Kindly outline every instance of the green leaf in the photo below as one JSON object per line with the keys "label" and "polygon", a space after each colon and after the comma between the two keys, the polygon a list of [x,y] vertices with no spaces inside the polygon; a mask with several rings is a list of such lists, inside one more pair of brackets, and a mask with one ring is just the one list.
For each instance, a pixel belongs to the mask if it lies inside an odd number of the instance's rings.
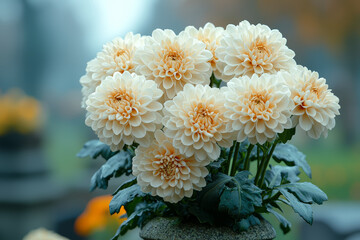
{"label": "green leaf", "polygon": [[137,185],[131,185],[133,186],[121,190],[115,194],[111,201],[109,205],[111,215],[112,214],[117,213],[119,212],[121,207],[126,204],[133,201],[136,198],[138,198],[146,196],[147,194],[141,191],[140,186],[136,184]]}
{"label": "green leaf", "polygon": [[217,209],[219,203],[220,197],[220,195],[222,192],[226,183],[230,181],[231,181],[231,177],[222,173],[218,173],[213,177],[213,181],[207,184],[199,193],[199,205],[204,209],[210,211],[210,212],[215,210],[213,209]]}
{"label": "green leaf", "polygon": [[219,207],[218,208],[220,212],[224,212],[235,219],[240,217],[241,213],[241,190],[240,190],[236,187],[230,188],[226,186],[222,193],[220,199]]}
{"label": "green leaf", "polygon": [[279,188],[279,189],[282,194],[288,201],[289,202],[283,201],[284,202],[293,208],[293,210],[301,216],[304,220],[310,224],[312,224],[313,220],[313,212],[311,207],[309,204],[300,202],[297,198],[296,196],[295,196],[284,188]]}
{"label": "green leaf", "polygon": [[87,142],[86,142],[83,147],[77,155],[77,157],[83,158],[89,156],[94,159],[101,155],[106,160],[110,158],[118,152],[113,152],[111,151],[109,146],[102,142],[98,140],[92,140]]}
{"label": "green leaf", "polygon": [[246,171],[241,171],[233,177],[220,173],[215,174],[212,182],[208,183],[206,187],[200,192],[196,200],[197,205],[189,208],[189,212],[198,218],[199,221],[203,223],[205,222],[210,224],[223,223],[234,224],[235,219],[236,221],[249,216],[255,212],[255,206],[261,206],[262,202],[261,193],[263,191],[254,185],[253,179],[249,179],[250,172]]}
{"label": "green leaf", "polygon": [[200,192],[199,191],[195,200],[195,204],[189,208],[189,212],[193,215],[198,219],[200,223],[209,223],[212,225],[216,224],[216,222],[221,222],[222,219],[218,210],[219,200],[220,202],[220,196],[223,191],[224,187],[227,182],[231,181],[231,177],[219,172],[214,175],[203,189]]}
{"label": "green leaf", "polygon": [[214,225],[216,220],[216,216],[215,218],[214,214],[210,213],[199,206],[190,206],[189,209],[189,213],[190,213],[196,217],[200,223],[208,223],[212,225]]}
{"label": "green leaf", "polygon": [[297,176],[300,174],[299,167],[297,166],[292,166],[292,167],[276,165],[277,166],[270,166],[270,170],[267,170],[266,173],[265,178],[267,185],[268,188],[273,188],[277,186],[280,186],[283,180],[292,183],[298,182],[301,179]]}
{"label": "green leaf", "polygon": [[313,184],[309,182],[303,182],[301,183],[291,183],[282,185],[278,188],[284,188],[291,192],[297,196],[299,200],[305,203],[313,203],[322,204],[323,202],[328,200],[327,196],[323,191]]}
{"label": "green leaf", "polygon": [[219,169],[224,161],[228,159],[222,158],[221,157],[217,160],[212,162],[208,165],[210,168]]}
{"label": "green leaf", "polygon": [[286,165],[291,166],[298,166],[302,168],[309,178],[311,178],[311,171],[310,167],[306,161],[305,159],[305,155],[299,151],[296,147],[290,144],[278,144],[275,149],[273,155],[273,159],[274,157],[275,161],[279,162],[283,161]]}
{"label": "green leaf", "polygon": [[278,137],[281,142],[285,144],[288,140],[289,142],[295,134],[296,130],[296,128],[293,128],[289,129],[285,129],[282,133],[278,134]]}
{"label": "green leaf", "polygon": [[268,206],[267,209],[268,212],[273,214],[277,219],[280,223],[280,227],[285,235],[287,233],[291,230],[291,223],[283,216],[279,213],[274,210],[273,210],[271,206]]}
{"label": "green leaf", "polygon": [[239,232],[248,230],[250,226],[259,225],[260,223],[260,221],[256,216],[252,215],[247,218],[242,219],[234,224],[233,229],[234,231]]}
{"label": "green leaf", "polygon": [[130,179],[122,183],[116,190],[112,195],[114,195],[120,191],[121,190],[129,187],[137,183],[137,178],[134,176],[133,175]]}
{"label": "green leaf", "polygon": [[262,204],[262,199],[261,194],[262,190],[255,185],[253,179],[249,179],[250,172],[246,171],[242,171],[238,173],[237,173],[234,178],[240,186],[241,192],[241,213],[240,217],[244,217],[252,214],[255,210],[255,206],[260,207]]}
{"label": "green leaf", "polygon": [[96,187],[100,188],[105,189],[107,188],[109,179],[113,177],[114,176],[119,176],[123,174],[127,174],[128,176],[131,172],[132,164],[132,156],[130,152],[128,151],[123,151],[123,150],[114,155],[106,162],[101,166],[99,170],[95,173],[91,179],[91,182],[90,191],[93,191]]}
{"label": "green leaf", "polygon": [[147,221],[155,217],[155,216],[159,216],[162,215],[164,208],[165,210],[166,205],[162,202],[154,202],[150,203],[144,202],[142,202],[138,204],[137,205],[134,212],[128,216],[127,220],[124,221],[120,226],[112,239],[113,240],[117,240],[120,235],[124,235],[128,230],[133,229],[136,227],[140,227],[141,228],[146,222]]}

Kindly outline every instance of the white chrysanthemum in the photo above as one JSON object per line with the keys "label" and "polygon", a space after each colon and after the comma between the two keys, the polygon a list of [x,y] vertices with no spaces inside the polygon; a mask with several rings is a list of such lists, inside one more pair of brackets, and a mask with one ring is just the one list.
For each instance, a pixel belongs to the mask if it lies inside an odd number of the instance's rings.
{"label": "white chrysanthemum", "polygon": [[286,46],[286,40],[278,30],[272,30],[266,25],[257,24],[256,26],[251,24],[247,21],[241,21],[237,27],[231,24],[227,26],[225,33],[220,46],[216,49],[216,54],[219,59],[219,65],[223,75],[223,80],[229,80],[234,77],[251,76],[255,73],[259,75],[266,73],[272,74],[282,70],[289,71],[296,64],[294,60],[295,53]]}
{"label": "white chrysanthemum", "polygon": [[134,73],[124,72],[123,74],[117,73],[108,77],[96,88],[95,92],[91,94],[86,102],[88,114],[85,121],[86,125],[90,126],[96,133],[101,141],[109,145],[112,151],[119,150],[125,145],[130,145],[135,141],[144,146],[148,146],[152,140],[150,135],[157,129],[157,124],[161,124],[161,116],[159,112],[162,108],[162,104],[158,102],[163,93],[156,85],[154,81],[150,80],[146,80],[144,76],[139,76]]}
{"label": "white chrysanthemum", "polygon": [[154,80],[158,85],[166,94],[168,99],[173,98],[177,92],[181,91],[186,83],[199,84],[209,84],[212,71],[210,63],[208,61],[213,57],[210,51],[206,50],[206,45],[200,41],[184,34],[178,36],[171,30],[163,30],[157,29],[152,32],[152,37],[146,40],[144,49],[136,52],[135,61],[137,65],[136,72],[139,74],[146,76],[146,78]]}
{"label": "white chrysanthemum", "polygon": [[143,147],[141,144],[135,151],[135,156],[133,159],[133,175],[137,177],[137,181],[143,192],[150,192],[153,196],[157,195],[161,197],[166,201],[175,203],[186,197],[191,197],[193,193],[193,190],[199,190],[206,185],[205,177],[209,173],[203,162],[199,162],[193,157],[187,157],[179,152],[173,145],[171,138],[166,137],[160,129],[155,132],[155,141],[148,147]]}
{"label": "white chrysanthemum", "polygon": [[211,88],[208,86],[186,84],[183,91],[178,93],[176,97],[172,100],[165,102],[163,111],[165,116],[163,120],[164,130],[166,135],[174,139],[174,146],[179,149],[180,153],[184,154],[188,157],[195,155],[196,159],[207,162],[217,159],[220,154],[220,148],[217,143],[222,146],[227,147],[231,146],[232,142],[232,135],[226,131],[226,119],[224,115],[226,110],[224,106],[225,98],[218,88]]}
{"label": "white chrysanthemum", "polygon": [[295,70],[290,73],[282,73],[291,91],[291,97],[295,105],[292,114],[294,115],[293,120],[294,125],[298,125],[302,129],[307,132],[307,135],[312,138],[317,139],[323,134],[326,138],[327,134],[327,131],[332,129],[335,125],[335,116],[340,114],[339,112],[340,106],[338,97],[335,96],[328,87],[324,78],[320,78],[317,72],[308,70],[306,67],[298,66]]}
{"label": "white chrysanthemum", "polygon": [[212,23],[208,23],[202,28],[196,29],[195,27],[191,26],[186,27],[184,31],[179,34],[188,34],[188,35],[201,41],[206,44],[206,49],[210,51],[211,52],[213,56],[209,62],[210,62],[215,77],[221,79],[222,75],[219,69],[219,67],[217,63],[218,62],[218,58],[215,53],[216,50],[219,45],[222,38],[225,30],[221,27],[215,27]]}
{"label": "white chrysanthemum", "polygon": [[234,78],[228,83],[228,87],[222,88],[226,97],[226,101],[225,105],[228,110],[225,115],[232,120],[227,127],[237,133],[237,141],[242,142],[247,138],[252,145],[258,143],[263,144],[267,141],[271,141],[275,138],[277,133],[280,133],[287,129],[292,127],[291,116],[291,110],[293,106],[290,96],[290,91],[279,74],[276,75],[264,74],[260,76],[254,74],[250,79],[247,75],[241,78]]}
{"label": "white chrysanthemum", "polygon": [[103,46],[103,50],[97,54],[97,57],[89,62],[88,62],[86,70],[88,73],[79,80],[83,87],[82,91],[83,95],[83,107],[85,107],[85,102],[88,96],[95,91],[96,87],[100,85],[101,81],[117,72],[122,73],[126,71],[134,72],[136,66],[133,60],[134,55],[136,50],[143,47],[144,43],[144,39],[139,34],[135,34],[131,33],[126,34],[125,38],[123,39],[119,37],[108,43]]}

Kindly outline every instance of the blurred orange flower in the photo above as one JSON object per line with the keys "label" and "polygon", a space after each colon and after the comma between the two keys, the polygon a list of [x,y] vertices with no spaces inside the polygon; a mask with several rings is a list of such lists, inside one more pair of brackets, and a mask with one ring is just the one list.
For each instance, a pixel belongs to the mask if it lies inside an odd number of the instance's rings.
{"label": "blurred orange flower", "polygon": [[26,134],[31,132],[39,128],[41,124],[43,119],[42,108],[39,102],[35,99],[31,97],[27,96],[20,90],[14,89],[5,94],[0,97],[0,107],[1,111],[0,118],[0,135],[5,134],[10,130],[14,130],[19,133]]}
{"label": "blurred orange flower", "polygon": [[123,217],[121,217],[127,213],[122,205],[119,213],[111,215],[109,209],[109,204],[112,198],[111,194],[110,195],[102,196],[96,197],[90,200],[84,212],[76,219],[75,224],[75,229],[76,233],[82,236],[87,236],[93,233],[93,232],[105,229],[109,225],[119,225],[127,219]]}

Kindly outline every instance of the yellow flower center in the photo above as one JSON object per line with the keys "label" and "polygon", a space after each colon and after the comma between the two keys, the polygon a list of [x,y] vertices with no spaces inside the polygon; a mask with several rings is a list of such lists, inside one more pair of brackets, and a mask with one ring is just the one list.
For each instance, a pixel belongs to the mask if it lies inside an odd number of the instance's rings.
{"label": "yellow flower center", "polygon": [[162,171],[164,176],[168,177],[173,176],[176,170],[177,165],[176,167],[175,161],[177,161],[177,156],[176,156],[170,155],[172,156],[166,156],[162,159],[163,163],[162,167],[161,165]]}
{"label": "yellow flower center", "polygon": [[180,54],[177,53],[179,52],[173,51],[171,52],[169,52],[166,57],[167,60],[172,61],[176,61],[181,60],[181,58]]}
{"label": "yellow flower center", "polygon": [[317,94],[319,91],[320,90],[316,87],[312,87],[311,90],[311,92]]}
{"label": "yellow flower center", "polygon": [[216,126],[216,118],[218,115],[218,111],[215,110],[209,107],[202,103],[198,103],[194,108],[192,113],[190,113],[190,118],[193,126],[194,126],[199,130],[210,130],[215,124]]}
{"label": "yellow flower center", "polygon": [[159,175],[163,177],[163,178],[167,180],[176,178],[177,174],[178,172],[179,174],[179,168],[181,168],[181,160],[180,156],[173,154],[168,154],[164,153],[164,154],[156,156],[156,163],[158,170],[156,170],[156,174],[154,175]]}
{"label": "yellow flower center", "polygon": [[251,110],[255,115],[262,115],[270,109],[268,109],[266,107],[266,103],[268,99],[268,97],[266,93],[264,92],[258,92],[256,93],[252,93],[249,98],[249,107]]}
{"label": "yellow flower center", "polygon": [[258,43],[255,48],[255,50],[256,54],[259,59],[263,59],[265,56],[269,56],[270,54],[270,53],[266,46],[262,43]]}
{"label": "yellow flower center", "polygon": [[108,106],[109,106],[116,111],[115,112],[120,114],[125,118],[129,118],[135,115],[139,112],[138,111],[135,107],[135,100],[132,95],[131,92],[127,92],[123,90],[119,90],[112,93],[110,95],[107,102]]}
{"label": "yellow flower center", "polygon": [[259,105],[265,105],[265,102],[266,100],[262,94],[256,93],[257,94],[252,94],[250,98],[250,100],[253,104],[257,105],[261,104]]}
{"label": "yellow flower center", "polygon": [[115,56],[119,57],[119,56],[123,55],[126,51],[123,49],[118,49],[115,54]]}

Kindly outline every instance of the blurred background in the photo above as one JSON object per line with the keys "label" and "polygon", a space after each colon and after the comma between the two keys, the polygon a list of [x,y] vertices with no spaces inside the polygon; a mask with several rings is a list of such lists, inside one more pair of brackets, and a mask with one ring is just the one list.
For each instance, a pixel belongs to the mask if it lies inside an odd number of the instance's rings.
{"label": "blurred background", "polygon": [[[360,18],[360,0],[306,0],[298,1],[276,0],[263,1],[259,0],[199,0],[195,1],[185,0],[75,0],[0,0],[0,222],[0,239],[22,239],[27,232],[38,227],[45,227],[72,239],[96,239],[95,233],[89,237],[74,230],[74,219],[83,212],[89,200],[99,195],[111,194],[120,182],[113,181],[107,191],[88,192],[91,176],[101,164],[101,160],[80,159],[75,156],[85,141],[96,138],[91,130],[84,125],[85,112],[80,106],[82,96],[79,79],[85,72],[86,63],[96,56],[103,44],[118,36],[123,37],[128,31],[149,35],[156,28],[169,28],[178,33],[189,25],[202,28],[208,21],[225,28],[227,24],[236,24],[245,19],[254,24],[261,23],[280,31],[287,40],[288,47],[295,51],[297,63],[319,72],[340,99],[341,115],[336,118],[337,124],[327,138],[314,141],[298,133],[293,142],[306,155],[313,172],[313,182],[328,194],[329,200],[325,205],[314,208],[314,225],[310,229],[291,209],[287,209],[287,217],[293,224],[292,232],[284,236],[277,227],[278,239],[360,239],[360,125],[358,120],[360,116]],[[277,226],[277,222],[270,216],[269,220]],[[106,239],[103,235],[97,239]]]}

